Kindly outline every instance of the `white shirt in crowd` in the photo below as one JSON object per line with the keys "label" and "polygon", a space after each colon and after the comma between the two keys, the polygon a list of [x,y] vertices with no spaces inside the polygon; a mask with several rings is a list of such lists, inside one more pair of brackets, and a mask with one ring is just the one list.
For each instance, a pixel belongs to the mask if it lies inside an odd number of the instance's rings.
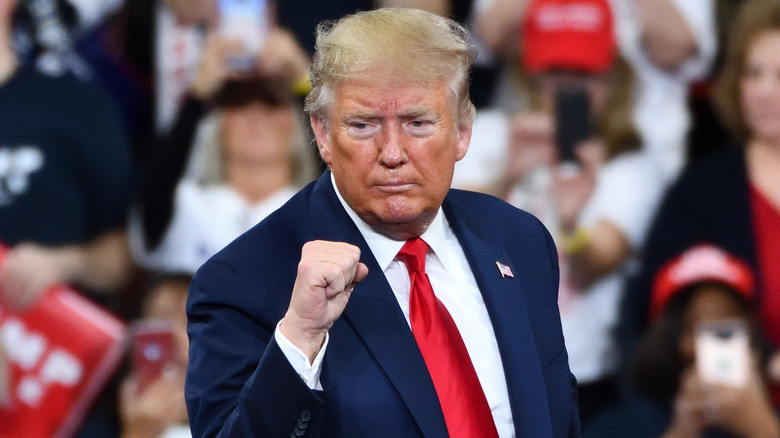
{"label": "white shirt in crowd", "polygon": [[186,178],[179,183],[176,190],[173,215],[168,228],[159,246],[154,251],[148,251],[143,247],[142,231],[138,216],[132,215],[130,226],[130,245],[135,260],[142,267],[155,270],[194,272],[209,258],[233,240],[280,207],[295,194],[296,188],[288,187],[278,191],[260,203],[251,204],[230,186],[223,184],[202,184]]}

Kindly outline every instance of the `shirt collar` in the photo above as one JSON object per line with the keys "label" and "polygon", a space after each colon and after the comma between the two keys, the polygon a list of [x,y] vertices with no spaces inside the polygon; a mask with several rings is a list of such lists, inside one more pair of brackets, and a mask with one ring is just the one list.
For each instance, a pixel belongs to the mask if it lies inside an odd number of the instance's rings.
{"label": "shirt collar", "polygon": [[[376,231],[360,218],[357,214],[346,202],[342,197],[331,172],[330,178],[338,199],[366,241],[380,267],[386,270],[406,241],[392,239]],[[447,220],[440,206],[438,211],[429,227],[420,237],[427,243],[447,271],[450,267],[452,258],[447,250],[447,238],[454,239]]]}

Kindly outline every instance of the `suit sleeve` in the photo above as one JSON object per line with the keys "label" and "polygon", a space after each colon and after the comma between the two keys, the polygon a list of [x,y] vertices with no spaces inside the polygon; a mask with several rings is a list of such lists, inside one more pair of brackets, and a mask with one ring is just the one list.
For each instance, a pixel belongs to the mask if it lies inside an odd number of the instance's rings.
{"label": "suit sleeve", "polygon": [[206,263],[196,274],[191,287],[187,305],[190,352],[185,394],[192,434],[198,437],[287,437],[292,436],[317,437],[324,407],[321,392],[311,390],[296,373],[273,338],[273,332],[277,322],[261,297],[238,272],[226,263],[212,260]]}

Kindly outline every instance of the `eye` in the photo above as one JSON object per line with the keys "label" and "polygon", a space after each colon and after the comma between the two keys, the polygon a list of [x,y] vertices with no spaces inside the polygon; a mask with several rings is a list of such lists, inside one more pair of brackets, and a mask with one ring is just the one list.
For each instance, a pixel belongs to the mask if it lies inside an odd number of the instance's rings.
{"label": "eye", "polygon": [[369,121],[363,120],[353,120],[346,123],[347,129],[347,133],[351,136],[358,138],[368,138],[376,132],[378,125]]}
{"label": "eye", "polygon": [[435,127],[433,121],[426,119],[413,119],[406,123],[406,129],[414,135],[427,135],[433,132]]}

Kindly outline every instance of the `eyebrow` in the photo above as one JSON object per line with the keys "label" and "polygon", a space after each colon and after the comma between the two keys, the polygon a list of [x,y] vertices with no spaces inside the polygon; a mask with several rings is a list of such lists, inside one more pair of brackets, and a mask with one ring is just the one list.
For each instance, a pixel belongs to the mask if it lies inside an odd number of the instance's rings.
{"label": "eyebrow", "polygon": [[415,118],[427,115],[435,115],[435,111],[433,107],[427,106],[411,108],[399,114],[399,117],[403,119],[408,119]]}

